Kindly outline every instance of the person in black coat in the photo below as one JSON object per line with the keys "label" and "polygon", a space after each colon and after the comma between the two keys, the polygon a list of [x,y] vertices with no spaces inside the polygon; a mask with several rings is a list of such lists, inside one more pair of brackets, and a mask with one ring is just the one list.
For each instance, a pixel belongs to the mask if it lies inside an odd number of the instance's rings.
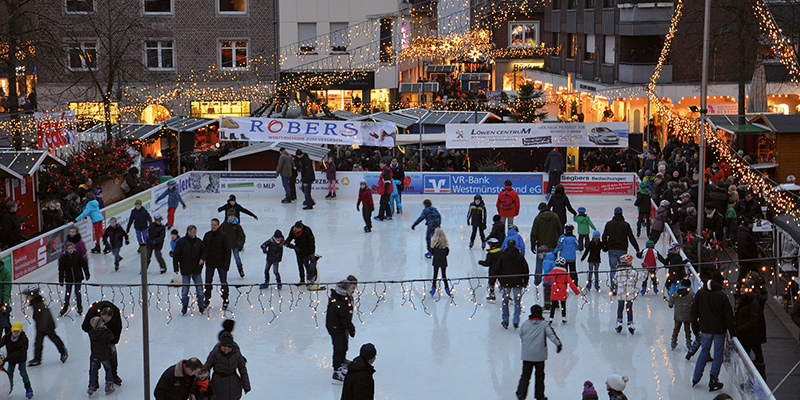
{"label": "person in black coat", "polygon": [[204,365],[209,371],[213,371],[211,382],[215,400],[240,400],[243,391],[246,395],[251,389],[249,374],[246,365],[247,359],[242,355],[240,347],[234,340],[232,333],[234,325],[234,320],[228,319],[223,322],[223,329],[218,335],[218,342],[210,352]]}
{"label": "person in black coat", "polygon": [[173,267],[175,273],[180,273],[182,277],[182,314],[185,315],[188,310],[188,296],[190,283],[194,283],[196,291],[196,298],[200,315],[205,309],[205,303],[201,275],[206,256],[205,257],[206,248],[203,241],[197,237],[197,227],[190,224],[187,228],[187,234],[178,240],[173,251]]}
{"label": "person in black coat", "polygon": [[561,176],[564,171],[564,161],[563,157],[556,147],[547,155],[544,167],[544,170],[549,173],[548,192],[547,196],[549,197],[554,187],[560,184]]}
{"label": "person in black coat", "polygon": [[334,289],[331,289],[329,302],[327,307],[326,318],[326,328],[331,338],[333,346],[333,375],[332,379],[335,381],[343,381],[347,372],[345,361],[348,348],[348,336],[355,337],[356,330],[352,322],[353,311],[352,296],[357,287],[357,280],[354,276],[350,275],[345,279],[338,283]]}
{"label": "person in black coat", "polygon": [[376,359],[377,352],[374,345],[370,343],[366,343],[361,347],[359,356],[354,359],[347,367],[348,371],[345,378],[341,398],[341,400],[370,400],[374,399],[374,380],[373,375],[375,372],[373,365]]}
{"label": "person in black coat", "polygon": [[89,396],[99,388],[99,382],[98,375],[100,366],[103,366],[105,373],[105,393],[109,394],[115,391],[110,360],[112,358],[111,343],[114,337],[113,333],[105,327],[101,317],[94,317],[91,321],[93,329],[89,332],[90,344],[90,369]]}
{"label": "person in black coat", "polygon": [[227,235],[220,229],[220,221],[214,217],[211,221],[211,230],[205,233],[203,240],[205,248],[205,291],[204,295],[205,303],[205,307],[208,307],[214,289],[213,285],[214,272],[217,271],[221,285],[221,296],[223,300],[223,309],[227,309],[228,303],[228,293],[229,289],[227,279],[227,273],[230,265],[231,253],[231,249],[230,242]]}
{"label": "person in black coat", "polygon": [[515,308],[514,313],[513,322],[516,329],[519,324],[519,320],[521,312],[521,298],[523,293],[523,289],[528,286],[529,280],[529,267],[527,262],[518,249],[514,240],[507,241],[507,247],[496,264],[490,268],[490,276],[497,276],[503,289],[502,316],[502,320],[501,325],[508,330],[509,320],[508,302],[513,298]]}
{"label": "person in black coat", "polygon": [[54,200],[50,202],[46,206],[42,211],[42,215],[43,225],[42,232],[47,232],[51,230],[59,227],[65,224],[66,220],[65,218],[59,202]]}
{"label": "person in black coat", "polygon": [[252,217],[256,220],[258,220],[257,216],[249,210],[240,205],[237,201],[235,195],[231,194],[227,202],[223,205],[218,208],[218,212],[222,212],[226,217],[228,214],[228,210],[234,210],[236,218],[241,220],[240,214],[242,213],[246,214]]}
{"label": "person in black coat", "polygon": [[718,242],[724,241],[724,214],[717,213],[715,206],[712,204],[707,203],[704,207],[704,220],[703,224],[704,230],[707,230],[710,240]]}
{"label": "person in black coat", "polygon": [[40,294],[39,289],[35,287],[27,288],[25,292],[30,306],[33,310],[33,318],[35,322],[36,330],[36,334],[34,346],[34,356],[28,364],[28,366],[36,366],[41,364],[43,348],[43,340],[46,336],[55,344],[61,356],[62,363],[67,360],[68,354],[63,342],[55,331],[56,326],[54,318],[44,302],[44,298]]}
{"label": "person in black coat", "polygon": [[[498,262],[502,254],[501,243],[495,238],[490,238],[488,241],[489,247],[485,260],[478,261],[479,265],[490,268]],[[486,299],[492,301],[496,300],[495,291],[496,277],[490,275],[488,285],[489,292]]]}
{"label": "person in black coat", "polygon": [[502,219],[499,215],[495,214],[493,218],[493,224],[490,233],[486,239],[487,241],[492,238],[496,238],[500,243],[503,243],[505,239],[506,233],[505,225]]}
{"label": "person in black coat", "polygon": [[484,201],[482,200],[482,196],[478,194],[474,196],[474,200],[469,206],[467,217],[467,225],[472,227],[472,235],[471,233],[469,248],[473,247],[475,238],[477,233],[480,232],[480,236],[482,243],[481,248],[484,249],[486,245],[486,238],[484,232],[486,228],[486,217],[487,213]]}
{"label": "person in black coat", "polygon": [[764,312],[764,306],[767,300],[768,294],[763,285],[763,280],[757,272],[750,272],[745,278],[740,290],[735,306],[735,322],[738,338],[748,357],[751,351],[755,354],[754,366],[765,379],[765,362],[761,347],[767,340]]}
{"label": "person in black coat", "polygon": [[135,207],[131,211],[126,229],[126,233],[130,233],[131,226],[133,225],[135,230],[137,241],[139,245],[147,243],[147,238],[148,228],[151,223],[151,217],[148,211],[143,206],[141,200],[135,200]]}
{"label": "person in black coat", "polygon": [[296,154],[300,159],[301,181],[304,197],[304,210],[311,210],[315,204],[311,196],[311,191],[315,176],[314,165],[308,154],[303,153],[299,148],[296,152]]}
{"label": "person in black coat", "polygon": [[92,319],[99,316],[103,321],[105,326],[113,335],[111,342],[111,356],[110,360],[112,373],[112,380],[116,386],[122,386],[122,381],[118,374],[118,354],[116,350],[116,346],[119,342],[122,329],[122,320],[119,308],[110,301],[99,301],[91,305],[81,325],[81,329],[88,334],[93,328],[92,323]]}
{"label": "person in black coat", "polygon": [[158,381],[154,390],[154,396],[155,400],[188,400],[194,381],[194,377],[199,373],[203,366],[202,362],[198,359],[194,357],[186,360],[182,360],[166,369]]}
{"label": "person in black coat", "polygon": [[750,271],[757,271],[761,263],[759,259],[760,258],[758,244],[754,234],[752,230],[754,226],[754,222],[748,219],[740,226],[737,238],[737,252],[739,263],[738,279],[736,285],[737,289],[741,286],[741,282],[745,279]]}
{"label": "person in black coat", "polygon": [[735,207],[738,216],[741,220],[748,219],[752,220],[759,219],[763,219],[764,216],[761,208],[761,204],[751,191],[745,192],[744,198],[740,200]]}
{"label": "person in black coat", "polygon": [[154,252],[160,268],[160,273],[164,274],[167,270],[165,261],[162,255],[162,250],[166,235],[166,227],[163,223],[163,217],[159,214],[154,214],[154,222],[148,227],[147,242],[147,266],[149,267]]}
{"label": "person in black coat", "polygon": [[75,244],[68,241],[65,245],[65,249],[58,261],[59,283],[62,286],[66,285],[65,290],[65,298],[60,315],[65,315],[69,309],[70,299],[74,288],[77,305],[76,306],[78,314],[83,314],[83,307],[81,289],[81,284],[84,279],[90,279],[90,274],[87,261],[79,252],[75,251]]}
{"label": "person in black coat", "polygon": [[547,204],[548,209],[553,210],[559,218],[561,228],[567,224],[567,219],[566,215],[567,209],[574,217],[577,213],[571,205],[569,199],[565,193],[565,189],[563,185],[559,184],[555,186],[553,197],[552,195]]}
{"label": "person in black coat", "polygon": [[299,272],[300,284],[305,284],[305,278],[307,272],[309,282],[315,282],[317,277],[316,264],[316,259],[315,238],[311,228],[303,224],[302,220],[296,222],[291,229],[288,237],[283,243],[283,245],[295,250]]}
{"label": "person in black coat", "polygon": [[16,215],[18,208],[16,202],[10,199],[5,205],[5,208],[0,215],[0,245],[5,248],[9,248],[21,243],[26,239],[20,228]]}
{"label": "person in black coat", "polygon": [[714,350],[709,382],[709,389],[712,391],[720,389],[724,386],[718,379],[724,356],[725,333],[730,332],[731,336],[736,336],[736,331],[733,311],[727,295],[723,290],[724,277],[718,272],[698,291],[692,302],[691,317],[692,321],[697,321],[699,325],[699,330],[702,334],[702,347],[695,368],[692,380],[693,386],[699,383],[710,356],[712,345]]}

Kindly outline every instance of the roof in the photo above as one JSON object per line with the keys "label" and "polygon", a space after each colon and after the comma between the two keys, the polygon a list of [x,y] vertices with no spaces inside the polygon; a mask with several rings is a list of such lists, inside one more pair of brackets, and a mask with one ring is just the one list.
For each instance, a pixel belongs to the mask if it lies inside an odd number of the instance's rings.
{"label": "roof", "polygon": [[776,133],[800,133],[800,114],[791,114],[787,115],[781,114],[770,114],[761,116],[773,130]]}
{"label": "roof", "polygon": [[41,165],[45,165],[60,164],[65,165],[64,161],[49,152],[45,150],[28,150],[18,151],[8,148],[0,149],[0,165],[6,168],[1,168],[7,173],[9,169],[18,176],[11,176],[19,179],[24,175],[33,176],[38,170]]}
{"label": "roof", "polygon": [[475,123],[483,123],[490,118],[501,119],[500,117],[490,112],[458,111],[433,111],[426,115],[420,123],[427,125],[443,125],[457,123],[466,123],[470,122]]}
{"label": "roof", "polygon": [[320,145],[316,145],[293,142],[256,142],[256,143],[246,147],[235,150],[220,158],[220,161],[225,161],[249,155],[256,154],[266,151],[278,151],[283,147],[291,154],[295,154],[298,149],[309,155],[310,158],[315,161],[321,161],[330,151],[327,147]]}
{"label": "roof", "polygon": [[167,128],[178,132],[189,132],[194,131],[202,127],[218,122],[218,119],[213,119],[194,117],[180,117],[176,116],[166,120],[163,123]]}
{"label": "roof", "polygon": [[[403,145],[411,145],[420,143],[420,134],[414,133],[409,133],[407,134],[400,134],[396,135],[395,140],[396,145],[400,146]],[[422,140],[423,144],[438,143],[442,143],[446,142],[446,134],[442,133],[427,133],[422,135]]]}
{"label": "roof", "polygon": [[418,117],[412,115],[408,115],[398,114],[394,112],[379,112],[366,116],[370,119],[372,119],[378,122],[390,122],[403,129],[407,129],[413,125],[418,122]]}
{"label": "roof", "polygon": [[[363,121],[368,119],[368,116],[356,113],[351,112],[344,110],[335,109],[330,111],[334,116],[343,120]],[[328,116],[324,113],[319,113],[314,116],[321,119]]]}
{"label": "roof", "polygon": [[[129,139],[136,140],[145,139],[159,133],[163,126],[159,124],[120,123],[112,125],[111,129],[114,136],[119,139]],[[105,133],[105,124],[99,123],[83,133]]]}
{"label": "roof", "polygon": [[442,72],[447,73],[455,72],[457,70],[457,66],[455,65],[427,65],[426,68],[425,72],[429,72],[442,73]]}
{"label": "roof", "polygon": [[717,128],[728,132],[735,133],[748,134],[759,133],[770,132],[770,130],[760,126],[748,124],[738,124],[736,125],[718,125]]}
{"label": "roof", "polygon": [[788,215],[778,215],[774,217],[772,221],[778,228],[782,230],[790,236],[796,243],[800,243],[800,225],[798,222],[798,217],[794,215],[786,214]]}

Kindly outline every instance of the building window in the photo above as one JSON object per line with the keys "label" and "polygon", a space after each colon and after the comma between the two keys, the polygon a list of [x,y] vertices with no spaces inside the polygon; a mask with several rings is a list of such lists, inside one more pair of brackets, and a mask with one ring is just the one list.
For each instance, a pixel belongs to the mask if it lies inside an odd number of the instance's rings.
{"label": "building window", "polygon": [[578,44],[578,35],[575,33],[571,34],[569,34],[568,43],[568,57],[573,59],[577,58],[579,45]]}
{"label": "building window", "polygon": [[578,8],[577,7],[577,0],[567,0],[567,9],[571,9],[570,10]]}
{"label": "building window", "polygon": [[223,116],[233,116],[237,117],[248,116],[250,115],[250,101],[190,101],[191,111],[191,116],[194,117],[217,119]]}
{"label": "building window", "polygon": [[247,13],[247,0],[218,0],[218,11],[221,13]]}
{"label": "building window", "polygon": [[615,7],[616,3],[616,1],[614,0],[604,0],[603,3],[603,7],[606,8],[611,8]]}
{"label": "building window", "polygon": [[615,36],[609,35],[604,37],[604,62],[608,64],[615,64]]}
{"label": "building window", "polygon": [[172,14],[172,0],[144,0],[144,14]]}
{"label": "building window", "polygon": [[94,13],[94,0],[65,0],[66,10],[67,13]]}
{"label": "building window", "polygon": [[174,69],[174,49],[172,40],[163,40],[159,41],[146,41],[145,45],[146,65],[149,70],[170,70]]}
{"label": "building window", "polygon": [[553,10],[557,10],[560,11],[561,9],[561,0],[553,0],[552,2],[553,6]]}
{"label": "building window", "polygon": [[513,22],[509,22],[509,39],[510,47],[536,47],[539,43],[539,21],[515,21]]}
{"label": "building window", "polygon": [[[79,130],[85,130],[100,122],[104,122],[106,117],[104,105],[102,102],[70,102],[67,107],[71,110],[75,110],[76,114],[76,118]],[[118,103],[114,102],[110,102],[110,118],[112,123],[115,123],[119,121],[119,110]]]}
{"label": "building window", "polygon": [[509,73],[503,73],[503,90],[518,90],[521,85],[527,83],[523,72],[511,72]]}
{"label": "building window", "polygon": [[228,40],[226,41],[220,41],[220,65],[223,70],[240,70],[248,68],[248,41],[234,41]]}
{"label": "building window", "polygon": [[559,33],[557,32],[553,32],[552,35],[552,47],[557,47],[561,46],[559,35]]}
{"label": "building window", "polygon": [[97,68],[97,45],[95,41],[87,41],[83,42],[73,43],[68,44],[68,48],[69,68],[72,70],[88,70]]}
{"label": "building window", "polygon": [[329,33],[330,41],[331,51],[337,53],[343,53],[347,52],[349,42],[348,35],[348,22],[341,23],[337,23],[331,22],[330,25],[330,35]]}
{"label": "building window", "polygon": [[596,54],[595,56],[596,51],[595,34],[587,34],[585,37],[585,51],[584,60],[588,61],[592,59],[592,61],[596,59]]}
{"label": "building window", "polygon": [[316,27],[316,23],[297,23],[298,35],[298,40],[300,53],[306,54],[310,54],[315,53],[316,49],[316,38],[317,34]]}
{"label": "building window", "polygon": [[584,8],[587,9],[591,9],[595,8],[595,0],[586,0]]}
{"label": "building window", "polygon": [[379,59],[381,63],[388,63],[392,62],[393,54],[393,23],[391,18],[380,18],[379,42],[380,48]]}

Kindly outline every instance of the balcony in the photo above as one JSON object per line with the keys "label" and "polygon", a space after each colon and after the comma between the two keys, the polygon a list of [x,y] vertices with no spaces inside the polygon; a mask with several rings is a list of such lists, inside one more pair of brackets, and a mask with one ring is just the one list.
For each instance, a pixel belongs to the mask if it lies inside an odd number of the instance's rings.
{"label": "balcony", "polygon": [[614,64],[610,64],[603,63],[601,66],[601,82],[605,84],[615,84],[614,73]]}
{"label": "balcony", "polygon": [[623,36],[639,36],[666,35],[674,10],[674,6],[672,2],[626,2],[618,5],[619,13],[619,34]]}
{"label": "balcony", "polygon": [[581,74],[582,79],[590,81],[593,81],[595,77],[595,62],[593,61],[583,61],[582,76]]}
{"label": "balcony", "polygon": [[[624,83],[648,83],[652,75],[656,65],[655,63],[637,64],[639,63],[619,63],[619,82]],[[666,64],[662,66],[659,82],[671,82],[672,78],[673,68],[671,64]]]}

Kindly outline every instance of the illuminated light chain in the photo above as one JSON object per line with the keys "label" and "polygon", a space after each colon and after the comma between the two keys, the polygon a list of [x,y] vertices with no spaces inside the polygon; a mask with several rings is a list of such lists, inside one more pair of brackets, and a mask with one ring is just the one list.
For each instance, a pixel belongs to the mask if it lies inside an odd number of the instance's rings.
{"label": "illuminated light chain", "polygon": [[560,53],[560,47],[546,47],[543,42],[539,46],[518,48],[506,48],[494,49],[492,42],[492,31],[485,29],[459,32],[437,37],[436,36],[420,37],[413,39],[408,47],[400,51],[397,57],[398,61],[413,59],[471,59],[476,60],[484,56],[489,59],[512,57],[527,57],[537,55],[551,55]]}
{"label": "illuminated light chain", "polygon": [[794,47],[789,39],[783,35],[782,30],[778,28],[772,15],[762,0],[756,0],[753,5],[756,14],[759,18],[759,27],[763,35],[771,39],[773,52],[789,70],[791,77],[791,81],[796,84],[800,83],[800,70],[798,67],[798,62]]}
{"label": "illuminated light chain", "polygon": [[472,319],[477,312],[478,308],[480,305],[477,299],[477,295],[476,290],[484,286],[478,281],[478,282],[477,286],[474,286],[472,281],[471,280],[469,281],[470,287],[470,299],[474,305],[474,309],[472,313],[469,318],[469,320],[473,320]]}

